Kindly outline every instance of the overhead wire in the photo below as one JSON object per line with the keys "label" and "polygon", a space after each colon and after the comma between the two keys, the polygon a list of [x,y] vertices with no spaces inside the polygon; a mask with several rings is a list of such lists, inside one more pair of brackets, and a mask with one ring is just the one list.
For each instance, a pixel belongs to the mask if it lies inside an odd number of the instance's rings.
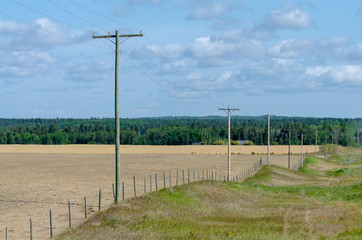
{"label": "overhead wire", "polygon": [[97,45],[89,43],[73,38],[64,35],[54,31],[52,31],[48,29],[44,28],[41,26],[27,22],[16,17],[12,16],[0,11],[0,14],[7,17],[17,21],[21,22],[30,26],[38,29],[49,33],[52,34],[59,36],[65,39],[71,40],[73,42],[77,42],[82,43],[95,47],[103,49],[109,49],[102,46]]}
{"label": "overhead wire", "polygon": [[[226,105],[222,103],[221,103],[204,92],[203,90],[196,86],[183,75],[174,65],[161,51],[145,33],[144,37],[154,46],[160,57],[164,58],[176,71],[181,77],[181,79],[203,95],[212,102],[221,105]],[[108,17],[93,10],[73,0],[69,0],[69,1],[90,12],[106,19],[113,22],[126,26],[130,28],[135,29],[137,29],[133,27],[128,25],[121,22]],[[52,0],[47,0],[50,1]]]}
{"label": "overhead wire", "polygon": [[91,22],[86,19],[81,17],[69,10],[56,3],[51,0],[48,0],[48,2],[49,2],[55,6],[70,14],[75,17],[93,26],[106,32],[108,32],[108,30],[107,30],[102,27],[98,26],[95,24]]}

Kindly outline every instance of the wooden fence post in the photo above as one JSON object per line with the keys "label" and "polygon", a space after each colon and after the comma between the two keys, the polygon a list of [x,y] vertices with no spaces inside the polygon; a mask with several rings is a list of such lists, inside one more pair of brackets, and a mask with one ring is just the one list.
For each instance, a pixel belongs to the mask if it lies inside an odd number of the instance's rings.
{"label": "wooden fence post", "polygon": [[99,213],[101,210],[101,203],[102,189],[99,189],[99,198],[98,211]]}
{"label": "wooden fence post", "polygon": [[185,173],[184,169],[182,170],[183,176],[183,184],[185,184]]}
{"label": "wooden fence post", "polygon": [[166,187],[166,174],[164,171],[163,173],[164,187],[165,189]]}
{"label": "wooden fence post", "polygon": [[158,189],[158,176],[156,172],[155,176],[155,180],[156,192]]}
{"label": "wooden fence post", "polygon": [[193,180],[195,183],[195,169],[193,169]]}
{"label": "wooden fence post", "polygon": [[30,240],[33,240],[33,222],[31,217],[30,220]]}
{"label": "wooden fence post", "polygon": [[8,231],[8,227],[6,227],[5,230],[5,234],[6,240],[8,240],[8,234],[9,236]]}
{"label": "wooden fence post", "polygon": [[113,192],[114,202],[116,202],[115,188],[114,183],[112,183],[112,188]]}
{"label": "wooden fence post", "polygon": [[69,228],[73,227],[72,226],[72,220],[71,207],[71,203],[72,202],[68,201],[68,206],[69,220]]}
{"label": "wooden fence post", "polygon": [[123,180],[122,185],[122,198],[124,201],[125,197],[125,183]]}
{"label": "wooden fence post", "polygon": [[179,172],[178,167],[177,169],[176,176],[177,174],[176,179],[176,185],[178,186]]}
{"label": "wooden fence post", "polygon": [[136,182],[136,176],[133,177],[134,187],[134,197],[138,196],[137,195]]}
{"label": "wooden fence post", "polygon": [[146,187],[146,175],[144,175],[144,193],[148,192],[145,190],[147,190]]}
{"label": "wooden fence post", "polygon": [[190,169],[188,169],[188,183],[190,183]]}
{"label": "wooden fence post", "polygon": [[50,236],[52,239],[53,235],[53,223],[52,214],[52,210],[50,210]]}
{"label": "wooden fence post", "polygon": [[171,171],[169,171],[169,182],[171,188],[172,186],[172,182]]}
{"label": "wooden fence post", "polygon": [[150,174],[150,192],[152,192],[152,174]]}
{"label": "wooden fence post", "polygon": [[204,169],[202,169],[202,180],[204,181],[205,180],[204,176],[205,174],[204,173]]}
{"label": "wooden fence post", "polygon": [[85,219],[87,219],[87,197],[84,197],[84,206],[85,210],[84,208],[85,212]]}

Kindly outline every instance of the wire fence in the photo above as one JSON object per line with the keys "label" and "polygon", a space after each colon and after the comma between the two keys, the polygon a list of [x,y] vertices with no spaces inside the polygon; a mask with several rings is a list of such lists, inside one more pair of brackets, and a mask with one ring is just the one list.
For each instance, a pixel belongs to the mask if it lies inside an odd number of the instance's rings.
{"label": "wire fence", "polygon": [[[161,173],[154,173],[146,175],[142,177],[137,176],[133,176],[132,180],[127,182],[122,182],[121,188],[122,200],[128,199],[150,193],[161,189],[173,187],[200,181],[228,181],[228,177],[227,175],[216,170],[200,168],[194,168],[180,169],[178,168],[172,171],[165,171]],[[99,189],[96,197],[94,193],[90,199],[85,196],[82,200],[65,203],[61,203],[67,206],[67,211],[55,215],[53,211],[49,209],[49,222],[47,225],[37,226],[36,219],[29,218],[29,239],[47,239],[51,238],[55,235],[54,230],[58,229],[71,228],[87,219],[91,215],[108,207],[102,205],[102,200],[105,196],[102,196],[102,189]],[[247,168],[239,171],[230,177],[230,181],[237,182],[241,182],[248,178],[252,177],[260,167],[267,164],[267,161],[260,158]],[[16,239],[11,234],[13,230],[6,227],[5,230],[5,240]],[[61,226],[54,227],[57,220],[56,218],[63,218],[62,222],[68,222],[67,226],[59,227]],[[303,157],[302,157],[290,168],[295,170],[302,165]],[[115,201],[115,187],[112,183],[113,193],[112,197]],[[46,230],[49,234],[43,234]],[[37,228],[37,233],[33,230]],[[63,220],[67,217],[67,221]]]}

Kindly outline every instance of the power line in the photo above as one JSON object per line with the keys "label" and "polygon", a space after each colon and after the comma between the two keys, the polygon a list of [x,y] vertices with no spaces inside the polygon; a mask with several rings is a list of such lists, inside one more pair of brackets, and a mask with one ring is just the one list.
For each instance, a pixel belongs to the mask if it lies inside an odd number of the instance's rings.
{"label": "power line", "polygon": [[186,78],[174,65],[159,49],[147,36],[146,34],[145,37],[153,46],[154,46],[156,50],[159,54],[159,56],[163,57],[166,61],[170,63],[171,65],[182,78],[183,80],[195,89],[202,93],[202,95],[203,95],[215,103],[220,105],[224,105],[223,104],[219,102],[213,98],[212,98],[203,91],[197,87]]}
{"label": "power line", "polygon": [[56,3],[51,0],[48,0],[48,2],[52,3],[52,4],[66,12],[79,19],[93,26],[106,32],[107,32],[107,30],[99,26],[98,26],[84,18],[81,17],[69,10]]}
{"label": "power line", "polygon": [[80,40],[72,38],[56,32],[49,30],[38,25],[32,24],[20,19],[7,14],[0,11],[0,14],[7,17],[17,21],[21,22],[30,26],[49,33],[52,34],[62,37],[62,38],[71,40],[73,42],[77,42],[82,43],[95,47],[103,49],[109,49],[98,45],[93,44],[84,42]]}
{"label": "power line", "polygon": [[110,18],[107,16],[97,12],[79,3],[73,0],[68,0],[71,2],[74,4],[75,4],[84,9],[94,14],[104,18],[112,22],[123,25],[124,26],[132,29],[137,31],[138,29],[135,28],[131,26],[120,22],[111,18]]}
{"label": "power line", "polygon": [[86,30],[77,26],[70,24],[54,17],[39,11],[26,5],[15,0],[10,0],[13,2],[21,6],[30,10],[39,14],[47,17],[54,20],[59,22],[72,28],[74,28],[84,31],[89,31],[87,30]]}

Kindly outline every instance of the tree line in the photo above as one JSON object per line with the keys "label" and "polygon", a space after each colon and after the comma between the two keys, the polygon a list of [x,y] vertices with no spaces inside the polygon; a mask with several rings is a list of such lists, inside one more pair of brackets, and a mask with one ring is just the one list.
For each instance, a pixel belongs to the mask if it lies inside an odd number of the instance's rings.
{"label": "tree line", "polygon": [[[0,119],[0,144],[115,144],[115,129],[114,120],[110,118],[101,119],[97,118],[90,119]],[[221,140],[227,142],[227,117],[173,117],[151,118],[120,119],[120,143],[136,145],[189,145],[200,141],[211,145],[214,141]],[[278,145],[288,145],[290,132],[291,144],[300,144],[301,134],[304,134],[304,144],[315,144],[316,131],[318,138],[318,144],[334,143],[346,146],[354,146],[357,140],[357,130],[361,125],[362,119],[320,118],[274,117],[271,121],[271,144]],[[258,145],[267,145],[267,121],[265,117],[251,117],[233,116],[231,122],[231,140],[249,140]]]}

